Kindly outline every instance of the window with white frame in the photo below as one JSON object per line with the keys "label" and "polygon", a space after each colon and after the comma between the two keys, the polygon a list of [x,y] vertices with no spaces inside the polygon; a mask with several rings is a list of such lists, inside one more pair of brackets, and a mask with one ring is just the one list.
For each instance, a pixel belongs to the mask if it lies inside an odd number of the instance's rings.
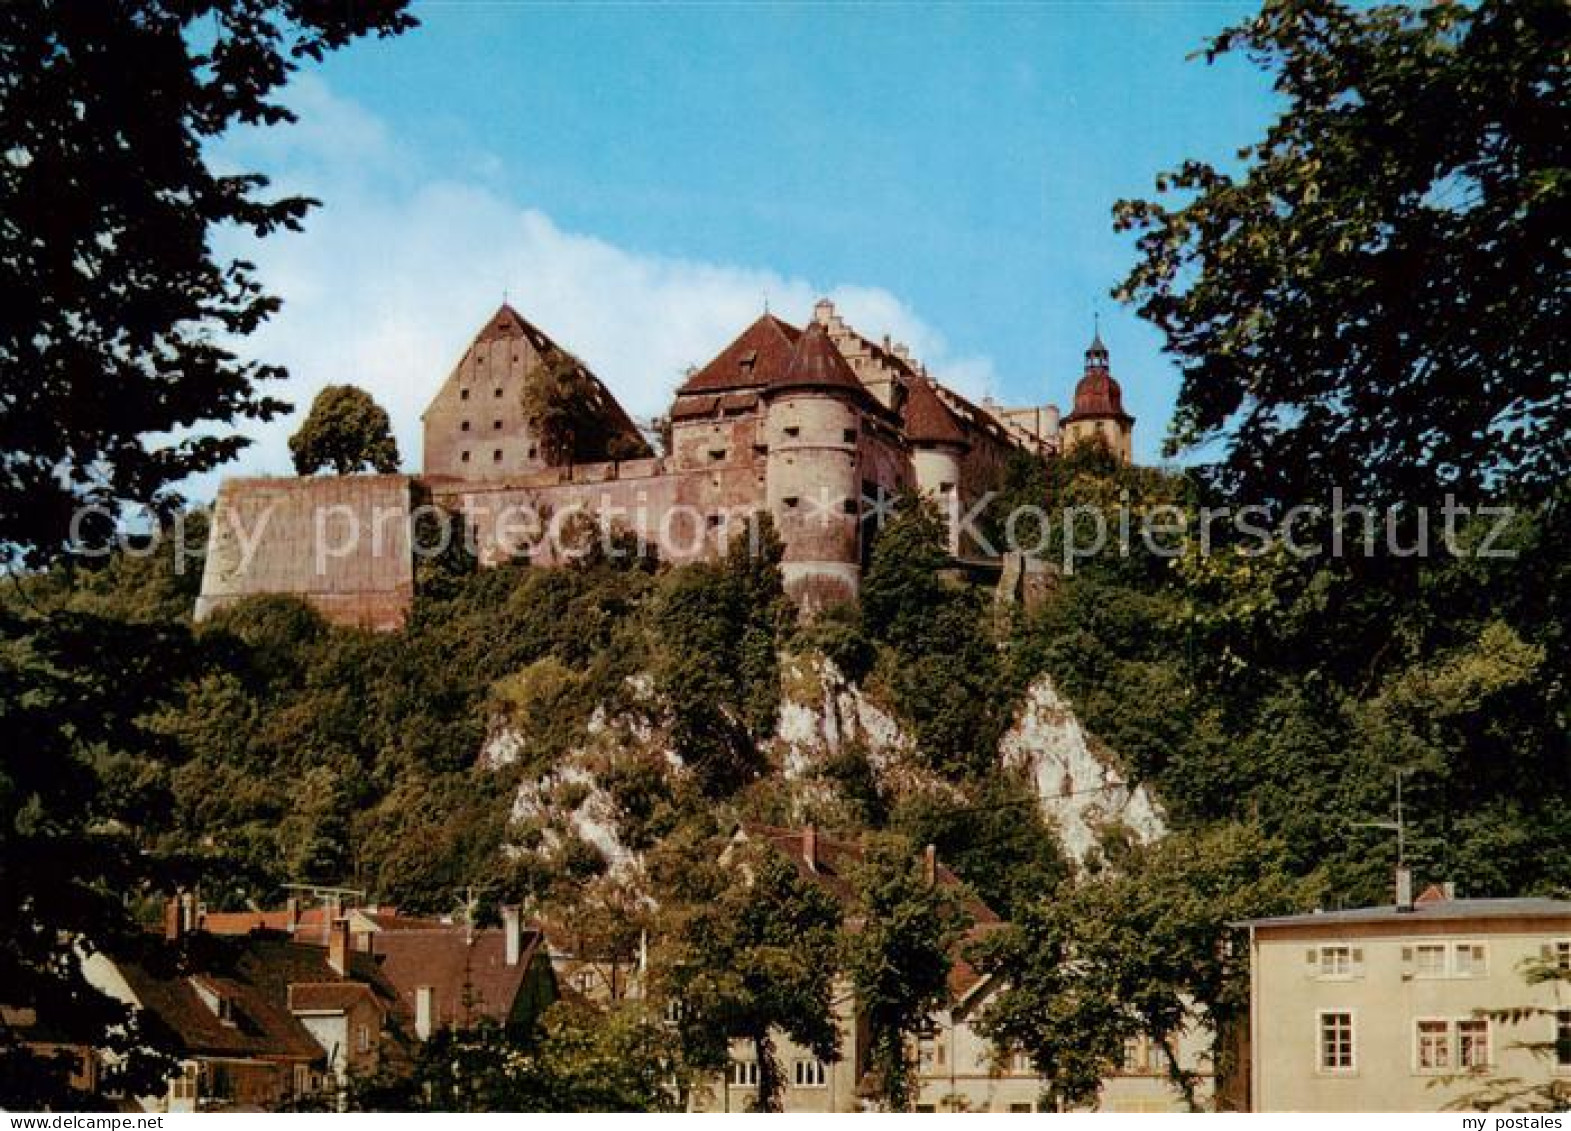
{"label": "window with white frame", "polygon": [[1344,944],[1320,945],[1318,952],[1318,971],[1320,977],[1330,979],[1344,979],[1353,977],[1361,954],[1349,945]]}
{"label": "window with white frame", "polygon": [[1035,1070],[1030,1053],[1018,1050],[1011,1053],[1009,1066],[1011,1075],[1035,1075]]}
{"label": "window with white frame", "polygon": [[1554,1062],[1558,1070],[1571,1072],[1571,1010],[1558,1010],[1554,1017]]}
{"label": "window with white frame", "polygon": [[1354,1070],[1354,1025],[1353,1014],[1348,1011],[1322,1011],[1319,1016],[1318,1065],[1322,1072],[1350,1072]]}
{"label": "window with white frame", "polygon": [[357,1034],[357,1048],[360,1053],[365,1053],[369,1051],[370,1047],[370,1028],[368,1024],[362,1023],[358,1025]]}
{"label": "window with white frame", "polygon": [[729,1080],[730,1086],[741,1087],[756,1087],[759,1080],[759,1066],[757,1060],[733,1060],[730,1065]]}
{"label": "window with white frame", "polygon": [[1554,942],[1550,945],[1547,957],[1552,965],[1558,970],[1571,971],[1571,939],[1561,939]]}
{"label": "window with white frame", "polygon": [[1419,1019],[1416,1023],[1415,1040],[1416,1068],[1422,1072],[1442,1072],[1452,1068],[1452,1027],[1450,1021],[1445,1019]]}
{"label": "window with white frame", "polygon": [[1458,943],[1454,949],[1454,964],[1453,968],[1455,976],[1464,978],[1486,976],[1488,971],[1486,946],[1481,943]]}
{"label": "window with white frame", "polygon": [[803,1088],[820,1088],[826,1085],[826,1072],[824,1062],[814,1059],[796,1059],[793,1063],[793,1079],[795,1086]]}
{"label": "window with white frame", "polygon": [[1464,1069],[1486,1069],[1491,1063],[1490,1021],[1486,1018],[1470,1018],[1457,1021],[1457,1067]]}
{"label": "window with white frame", "polygon": [[1414,970],[1419,977],[1445,977],[1447,970],[1447,947],[1443,944],[1420,944],[1414,948]]}

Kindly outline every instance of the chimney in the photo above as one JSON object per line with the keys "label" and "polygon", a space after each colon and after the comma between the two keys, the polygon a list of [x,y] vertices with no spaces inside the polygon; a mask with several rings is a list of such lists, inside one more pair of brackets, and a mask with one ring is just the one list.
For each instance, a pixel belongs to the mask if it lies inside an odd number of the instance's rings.
{"label": "chimney", "polygon": [[1456,899],[1456,887],[1454,882],[1447,881],[1442,884],[1442,889],[1445,899],[1449,901]]}
{"label": "chimney", "polygon": [[299,926],[299,897],[290,895],[286,901],[286,908],[285,931],[292,936]]}
{"label": "chimney", "polygon": [[802,836],[802,852],[803,858],[809,869],[816,872],[818,868],[817,837],[816,827],[809,823],[804,829]]}
{"label": "chimney", "polygon": [[322,926],[324,942],[331,943],[334,927],[340,916],[340,898],[336,893],[326,897],[322,910]]}
{"label": "chimney", "polygon": [[834,304],[827,298],[822,298],[814,305],[814,321],[827,326],[833,317],[835,312]]}
{"label": "chimney", "polygon": [[340,977],[347,977],[349,968],[350,934],[348,919],[340,917],[333,920],[331,924],[328,951],[328,964]]}
{"label": "chimney", "polygon": [[517,966],[520,960],[521,940],[521,909],[515,905],[505,905],[501,908],[504,935],[505,963],[508,967]]}
{"label": "chimney", "polygon": [[417,1037],[422,1040],[427,1040],[431,1036],[433,1015],[433,986],[422,985],[416,988],[415,1027]]}
{"label": "chimney", "polygon": [[166,900],[164,907],[164,938],[170,942],[179,942],[183,935],[183,910],[181,904],[181,897],[178,893]]}
{"label": "chimney", "polygon": [[1396,870],[1396,908],[1397,912],[1410,913],[1414,910],[1412,884],[1412,874],[1410,869],[1404,865],[1399,865]]}
{"label": "chimney", "polygon": [[937,880],[937,860],[936,845],[928,844],[924,850],[924,877],[926,884],[930,887],[936,886]]}

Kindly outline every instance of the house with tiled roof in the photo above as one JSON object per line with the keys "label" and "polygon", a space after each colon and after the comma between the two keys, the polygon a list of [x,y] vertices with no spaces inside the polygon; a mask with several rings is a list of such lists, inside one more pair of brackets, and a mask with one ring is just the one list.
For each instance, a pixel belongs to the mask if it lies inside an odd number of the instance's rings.
{"label": "house with tiled roof", "polygon": [[84,974],[93,986],[140,1011],[143,1027],[177,1055],[179,1066],[165,1094],[139,1100],[145,1111],[273,1110],[306,1102],[331,1102],[354,1079],[408,1063],[404,1037],[396,1021],[397,992],[370,955],[353,950],[346,919],[337,920],[328,946],[309,945],[265,928],[243,935],[218,935],[200,929],[190,896],[171,902],[162,935],[148,940],[134,953],[111,956],[98,950],[84,959]]}
{"label": "house with tiled roof", "polygon": [[370,927],[356,934],[357,945],[375,960],[380,974],[396,991],[394,1011],[405,1029],[423,1041],[445,1028],[467,1029],[485,1019],[522,1031],[557,997],[555,977],[540,931],[522,926],[519,907],[503,907],[501,927],[482,928],[468,924],[373,913],[362,917]]}
{"label": "house with tiled roof", "polygon": [[[412,544],[401,519],[429,503],[458,517],[482,565],[519,558],[550,566],[573,556],[557,517],[576,514],[623,528],[663,561],[678,563],[714,557],[767,513],[782,539],[784,588],[807,611],[855,600],[876,527],[900,495],[932,498],[948,521],[950,553],[972,573],[1015,587],[1018,572],[961,520],[1001,482],[1011,459],[1052,459],[1064,443],[1100,441],[1128,461],[1133,426],[1099,334],[1091,345],[1069,418],[1049,404],[1013,408],[971,400],[933,376],[904,344],[862,335],[825,298],[801,327],[766,311],[679,383],[662,427],[640,429],[590,369],[506,303],[493,314],[458,358],[424,413],[424,465],[419,475],[225,481],[217,495],[197,619],[242,597],[262,593],[297,593],[335,622],[387,629],[401,623],[413,599]],[[603,445],[564,457],[547,421],[536,420],[539,392],[558,380],[569,365],[579,410]],[[662,433],[664,450],[656,456],[641,432]],[[374,534],[343,545],[344,530]]]}

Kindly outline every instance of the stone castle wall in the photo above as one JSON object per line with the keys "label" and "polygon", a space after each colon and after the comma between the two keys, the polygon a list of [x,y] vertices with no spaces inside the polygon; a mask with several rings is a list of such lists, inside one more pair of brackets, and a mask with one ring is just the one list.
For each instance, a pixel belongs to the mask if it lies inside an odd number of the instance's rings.
{"label": "stone castle wall", "polygon": [[220,485],[214,508],[200,594],[195,611],[197,621],[246,596],[283,593],[301,596],[334,623],[383,630],[402,626],[413,599],[412,521],[416,482],[402,474],[347,477],[232,479]]}

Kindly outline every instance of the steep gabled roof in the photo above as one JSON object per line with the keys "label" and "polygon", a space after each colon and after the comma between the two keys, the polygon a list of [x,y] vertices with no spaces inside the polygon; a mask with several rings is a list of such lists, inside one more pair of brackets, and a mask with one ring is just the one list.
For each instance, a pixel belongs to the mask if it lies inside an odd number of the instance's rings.
{"label": "steep gabled roof", "polygon": [[925,377],[913,376],[906,381],[907,397],[901,411],[906,438],[912,443],[933,444],[970,445],[965,430],[939,396],[931,381]]}
{"label": "steep gabled roof", "polygon": [[802,333],[797,341],[789,362],[783,371],[771,377],[768,387],[771,393],[807,389],[851,392],[863,400],[873,399],[830,338],[823,324],[812,322]]}
{"label": "steep gabled roof", "polygon": [[801,331],[766,312],[707,364],[687,379],[677,391],[677,395],[706,394],[767,386],[775,375],[783,373],[790,361],[795,344],[801,336]]}
{"label": "steep gabled roof", "polygon": [[423,986],[432,988],[434,1025],[464,1025],[485,1017],[504,1022],[510,1017],[540,942],[539,932],[525,929],[521,934],[518,961],[510,967],[506,962],[505,930],[494,928],[472,930],[457,924],[428,928],[397,929],[375,935],[374,948],[384,977],[398,989],[398,1013],[405,1018],[414,1017],[417,989]]}
{"label": "steep gabled roof", "polygon": [[[133,959],[117,959],[115,965],[133,994],[177,1049],[189,1054],[315,1060],[325,1052],[291,1011],[291,987],[301,986],[317,1008],[328,1008],[327,1002],[370,995],[382,1009],[391,1009],[395,995],[368,955],[351,955],[351,979],[343,979],[329,966],[327,949],[298,944],[274,935],[223,937],[199,932],[190,936],[180,948],[149,942],[145,952]],[[228,1000],[231,1014],[226,1023],[203,998],[203,992]]]}

